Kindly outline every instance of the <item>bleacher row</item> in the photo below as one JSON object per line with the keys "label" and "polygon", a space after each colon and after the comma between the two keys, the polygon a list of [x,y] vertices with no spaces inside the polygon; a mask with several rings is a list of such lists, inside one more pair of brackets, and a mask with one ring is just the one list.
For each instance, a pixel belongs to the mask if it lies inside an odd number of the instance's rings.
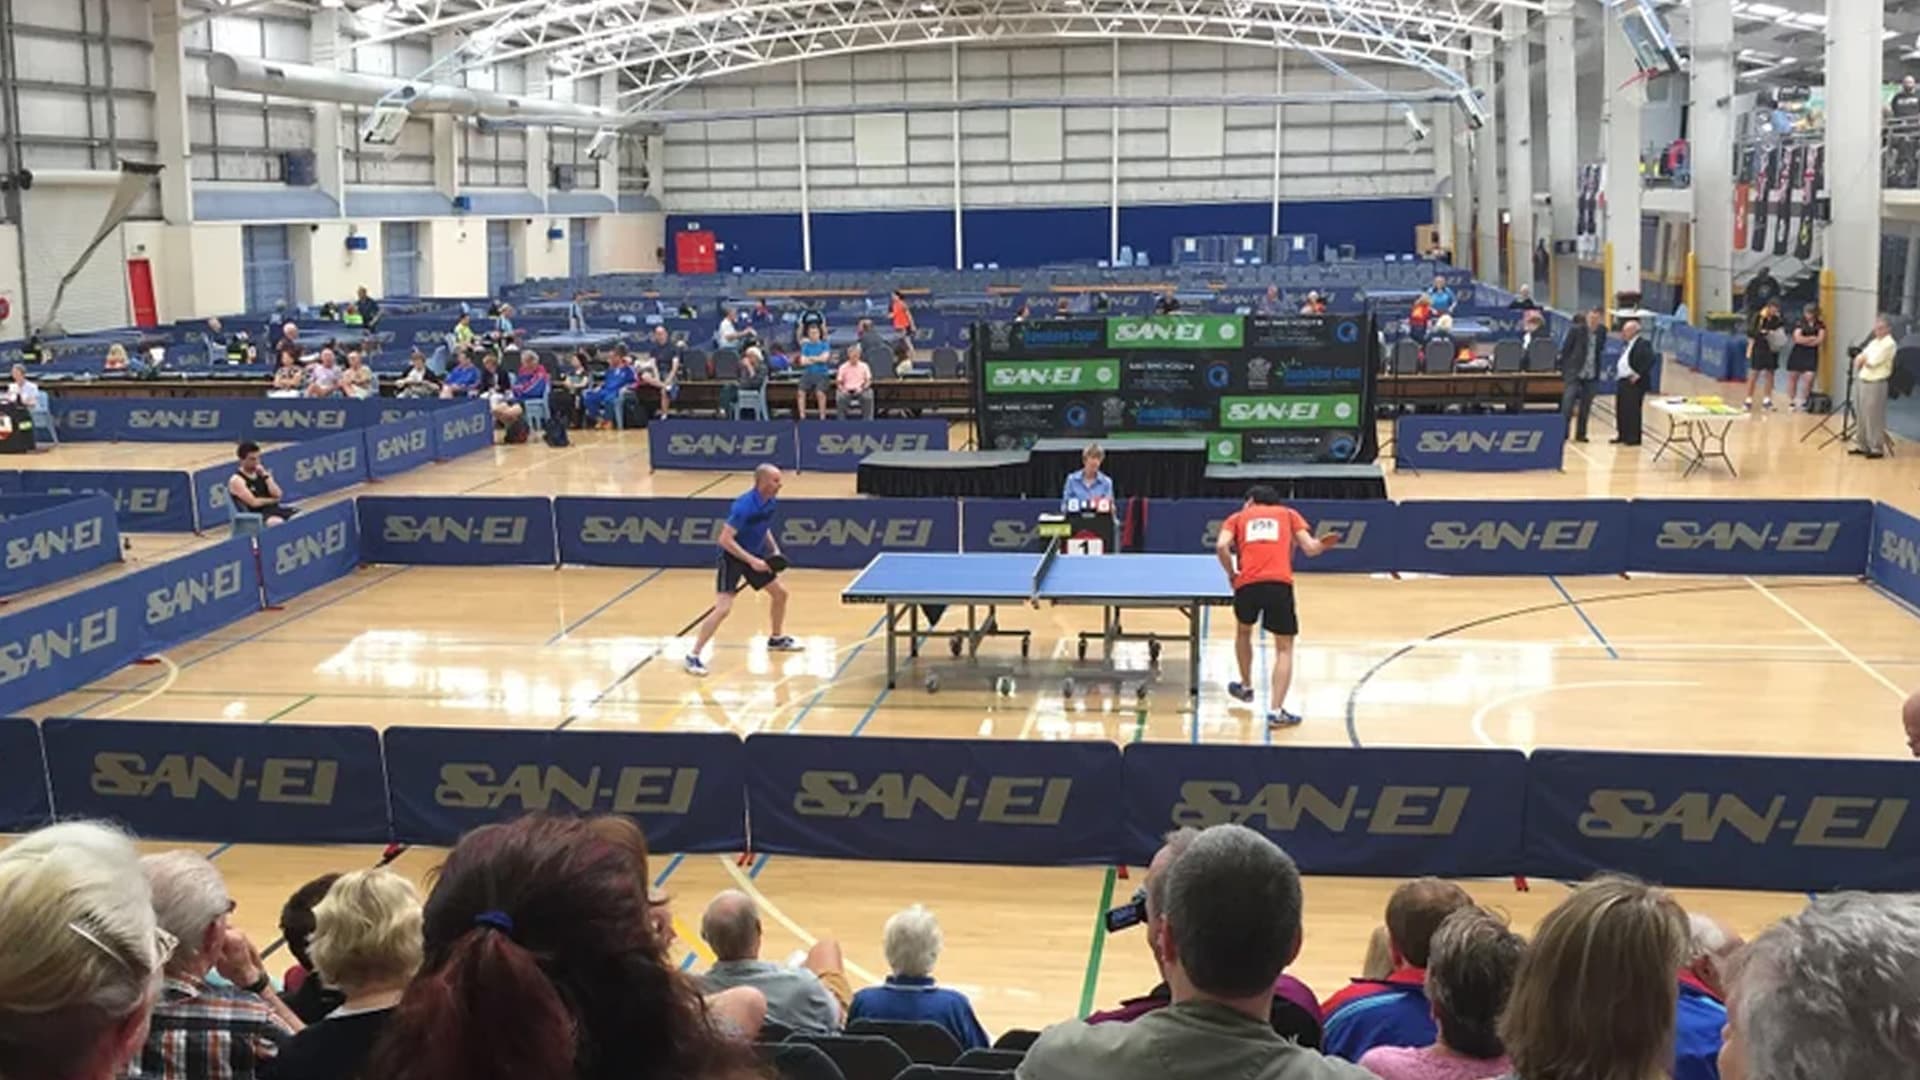
{"label": "bleacher row", "polygon": [[1003,1033],[991,1048],[962,1049],[946,1029],[934,1023],[862,1019],[851,1022],[843,1033],[830,1035],[794,1032],[771,1020],[763,1024],[756,1047],[762,1061],[773,1068],[780,1080],[1010,1080],[1038,1032],[1016,1029]]}

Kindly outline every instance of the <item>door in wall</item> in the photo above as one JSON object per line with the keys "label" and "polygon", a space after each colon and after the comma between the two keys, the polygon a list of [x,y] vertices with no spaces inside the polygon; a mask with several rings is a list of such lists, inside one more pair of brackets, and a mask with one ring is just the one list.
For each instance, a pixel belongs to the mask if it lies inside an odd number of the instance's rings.
{"label": "door in wall", "polygon": [[568,229],[569,239],[569,274],[575,280],[584,279],[591,274],[591,262],[588,229],[590,219],[583,217],[570,218]]}
{"label": "door in wall", "polygon": [[717,274],[717,258],[714,233],[709,230],[692,230],[675,233],[675,270],[681,274]]}
{"label": "door in wall", "polygon": [[151,265],[148,259],[129,259],[127,265],[129,297],[131,301],[134,325],[145,328],[158,326],[158,322]]}
{"label": "door in wall", "polygon": [[419,258],[417,224],[410,222],[390,222],[382,224],[383,297],[413,297],[418,295],[418,272]]}
{"label": "door in wall", "polygon": [[264,314],[292,305],[294,301],[292,263],[287,225],[245,226],[243,230],[243,281],[247,313]]}
{"label": "door in wall", "polygon": [[496,220],[487,222],[488,291],[490,296],[498,298],[505,287],[513,283],[514,252],[508,222]]}

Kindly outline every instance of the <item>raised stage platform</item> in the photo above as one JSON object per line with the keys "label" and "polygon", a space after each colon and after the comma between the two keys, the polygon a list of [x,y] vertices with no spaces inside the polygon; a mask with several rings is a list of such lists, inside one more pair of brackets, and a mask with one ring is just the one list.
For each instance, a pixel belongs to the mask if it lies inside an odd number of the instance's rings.
{"label": "raised stage platform", "polygon": [[[1107,452],[1104,471],[1113,477],[1119,498],[1243,497],[1248,487],[1258,483],[1272,484],[1285,499],[1387,499],[1385,472],[1376,464],[1206,464],[1205,439],[1122,440],[1102,444]],[[934,451],[874,453],[861,460],[856,478],[860,494],[897,497],[1059,499],[1067,474],[1079,468],[1084,441],[1052,439],[1037,441],[1032,451]]]}

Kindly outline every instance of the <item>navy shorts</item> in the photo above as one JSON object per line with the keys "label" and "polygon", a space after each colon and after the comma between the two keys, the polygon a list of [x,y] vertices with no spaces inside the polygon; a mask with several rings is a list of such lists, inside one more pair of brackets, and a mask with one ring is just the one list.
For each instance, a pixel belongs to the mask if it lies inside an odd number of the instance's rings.
{"label": "navy shorts", "polygon": [[744,584],[749,585],[757,591],[762,590],[774,580],[774,574],[755,571],[743,561],[722,550],[718,560],[716,584],[716,591],[723,594],[737,593]]}

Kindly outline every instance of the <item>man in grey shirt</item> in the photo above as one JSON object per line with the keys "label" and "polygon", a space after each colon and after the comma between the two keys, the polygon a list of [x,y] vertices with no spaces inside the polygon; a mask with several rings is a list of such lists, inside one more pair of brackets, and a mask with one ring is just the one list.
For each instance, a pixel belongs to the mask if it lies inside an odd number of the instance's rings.
{"label": "man in grey shirt", "polygon": [[1018,1080],[1369,1080],[1373,1074],[1352,1064],[1323,1056],[1276,1035],[1269,1022],[1274,984],[1301,944],[1302,888],[1294,861],[1263,835],[1240,825],[1218,825],[1202,831],[1165,871],[1165,908],[1153,915],[1148,930],[1171,992],[1171,1004],[1127,1023],[1092,1025],[1076,1020],[1049,1027],[1028,1052],[1018,1070]]}
{"label": "man in grey shirt", "polygon": [[747,986],[760,990],[766,998],[766,1019],[803,1033],[832,1034],[842,1026],[845,1006],[828,985],[837,980],[840,989],[846,987],[837,943],[822,940],[809,954],[807,967],[791,967],[758,960],[763,931],[755,902],[742,892],[727,889],[711,900],[702,918],[701,936],[715,952],[716,962],[701,978],[704,992],[715,993],[732,987]]}

